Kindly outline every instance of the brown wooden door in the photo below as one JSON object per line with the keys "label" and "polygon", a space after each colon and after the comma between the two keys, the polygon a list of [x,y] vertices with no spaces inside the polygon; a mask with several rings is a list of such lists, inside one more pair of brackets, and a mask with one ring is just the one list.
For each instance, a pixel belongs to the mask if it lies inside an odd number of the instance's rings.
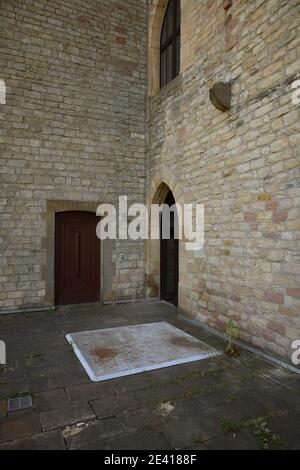
{"label": "brown wooden door", "polygon": [[100,300],[100,243],[96,233],[96,227],[98,220],[95,214],[87,212],[64,212],[56,214],[55,229],[55,299],[56,305],[67,304],[95,302]]}
{"label": "brown wooden door", "polygon": [[[175,219],[173,214],[171,214],[170,223],[170,239],[166,240],[162,238],[161,241],[161,299],[178,306],[178,292],[179,270],[179,240],[175,238]],[[171,207],[175,202],[173,195],[170,190],[164,203]]]}

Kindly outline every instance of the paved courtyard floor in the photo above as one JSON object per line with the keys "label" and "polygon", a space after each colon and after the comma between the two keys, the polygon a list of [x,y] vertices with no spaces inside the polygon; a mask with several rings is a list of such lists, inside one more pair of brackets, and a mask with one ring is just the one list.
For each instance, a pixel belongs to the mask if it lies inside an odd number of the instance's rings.
{"label": "paved courtyard floor", "polygon": [[[0,369],[0,449],[104,449],[111,450],[154,449],[158,450],[187,449],[300,449],[300,376],[275,366],[245,351],[240,351],[240,356],[234,359],[226,355],[206,360],[93,384],[89,379],[65,338],[67,333],[149,322],[167,321],[224,352],[224,342],[202,329],[194,327],[178,319],[176,309],[163,302],[153,302],[111,306],[87,305],[61,308],[52,312],[0,316],[0,338],[7,343],[7,366]],[[6,398],[30,394],[33,398],[33,407],[26,410],[6,413]]]}

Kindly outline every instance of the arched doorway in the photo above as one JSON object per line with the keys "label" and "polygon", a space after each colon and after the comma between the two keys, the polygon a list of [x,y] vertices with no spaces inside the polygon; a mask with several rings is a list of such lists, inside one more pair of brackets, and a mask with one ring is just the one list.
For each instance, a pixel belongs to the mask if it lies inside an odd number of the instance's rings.
{"label": "arched doorway", "polygon": [[[161,217],[161,230],[160,253],[160,289],[161,299],[166,301],[178,307],[178,293],[179,271],[179,242],[176,227],[176,223],[177,213],[175,208],[175,211],[170,211],[170,218],[169,220],[170,226],[168,230],[170,237],[164,239],[163,232],[164,234],[163,225],[165,222],[163,217]],[[175,207],[175,199],[170,189],[165,197],[164,204],[170,208]]]}

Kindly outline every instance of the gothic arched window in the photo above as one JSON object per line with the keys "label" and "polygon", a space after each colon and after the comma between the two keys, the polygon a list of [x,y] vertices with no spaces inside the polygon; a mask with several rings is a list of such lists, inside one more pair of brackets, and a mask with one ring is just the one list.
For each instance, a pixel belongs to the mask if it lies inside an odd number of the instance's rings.
{"label": "gothic arched window", "polygon": [[160,86],[161,88],[178,76],[180,72],[180,43],[181,21],[180,0],[170,0],[166,11],[161,32],[160,49]]}

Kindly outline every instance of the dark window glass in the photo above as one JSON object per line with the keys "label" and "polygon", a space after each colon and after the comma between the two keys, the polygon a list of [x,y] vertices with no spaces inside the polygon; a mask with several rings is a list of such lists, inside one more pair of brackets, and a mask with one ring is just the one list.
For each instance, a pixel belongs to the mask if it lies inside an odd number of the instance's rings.
{"label": "dark window glass", "polygon": [[166,83],[166,75],[167,71],[166,66],[167,68],[167,62],[166,57],[167,53],[166,50],[164,50],[161,55],[161,83]]}
{"label": "dark window glass", "polygon": [[181,19],[181,13],[180,4],[180,0],[177,2],[178,4],[176,8],[175,22],[175,26],[177,30],[178,28],[180,31]]}
{"label": "dark window glass", "polygon": [[173,48],[172,50],[173,45],[171,44],[167,47],[166,52],[167,50],[167,75],[166,79],[167,83],[171,81],[173,78]]}
{"label": "dark window glass", "polygon": [[161,34],[160,53],[160,84],[161,88],[179,75],[180,71],[180,0],[170,0],[165,15]]}
{"label": "dark window glass", "polygon": [[172,34],[173,32],[173,6],[174,2],[172,1],[171,0],[168,9],[168,11],[166,17],[166,35],[168,39]]}
{"label": "dark window glass", "polygon": [[180,72],[180,36],[177,36],[176,39],[176,46],[175,44],[176,50],[176,55],[175,53],[176,59],[176,76],[178,76]]}

